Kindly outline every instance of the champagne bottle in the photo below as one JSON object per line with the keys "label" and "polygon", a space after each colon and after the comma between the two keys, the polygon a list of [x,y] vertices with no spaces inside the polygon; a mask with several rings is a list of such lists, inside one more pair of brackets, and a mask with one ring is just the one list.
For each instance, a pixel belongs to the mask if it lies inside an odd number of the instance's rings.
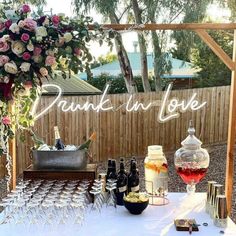
{"label": "champagne bottle", "polygon": [[106,179],[106,183],[107,181],[109,176],[112,170],[112,160],[110,159],[108,159],[107,170]]}
{"label": "champagne bottle", "polygon": [[96,134],[94,131],[91,136],[90,136],[88,140],[79,146],[79,150],[85,149],[89,149],[89,147],[93,140],[94,142],[96,139]]}
{"label": "champagne bottle", "polygon": [[55,140],[55,146],[57,150],[64,150],[64,145],[60,137],[58,126],[54,126]]}
{"label": "champagne bottle", "polygon": [[131,172],[128,178],[128,192],[139,192],[139,177],[136,166],[136,161],[133,160],[131,168]]}
{"label": "champagne bottle", "polygon": [[117,188],[116,195],[117,201],[117,205],[124,205],[123,198],[127,191],[127,186],[128,180],[127,175],[126,173],[123,159],[121,159],[120,162],[120,169],[118,173],[117,180]]}
{"label": "champagne bottle", "polygon": [[108,179],[112,179],[116,180],[117,179],[116,166],[116,160],[112,160],[111,163],[111,171],[108,177]]}

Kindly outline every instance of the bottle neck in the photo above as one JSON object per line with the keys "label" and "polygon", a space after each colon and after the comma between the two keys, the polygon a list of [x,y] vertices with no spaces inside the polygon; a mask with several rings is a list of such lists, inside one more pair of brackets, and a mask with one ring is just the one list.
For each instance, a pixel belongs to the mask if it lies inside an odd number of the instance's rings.
{"label": "bottle neck", "polygon": [[122,161],[120,164],[120,173],[125,173],[125,169],[124,164]]}
{"label": "bottle neck", "polygon": [[56,141],[57,139],[61,139],[60,138],[59,130],[58,129],[54,129],[55,137]]}

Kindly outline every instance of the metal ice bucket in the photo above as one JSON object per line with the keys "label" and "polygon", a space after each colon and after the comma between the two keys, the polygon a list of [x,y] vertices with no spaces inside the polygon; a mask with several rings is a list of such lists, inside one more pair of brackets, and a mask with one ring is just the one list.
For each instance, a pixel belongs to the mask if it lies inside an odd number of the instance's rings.
{"label": "metal ice bucket", "polygon": [[80,150],[76,149],[78,150],[65,151],[57,150],[46,151],[40,150],[33,150],[32,153],[33,164],[33,168],[39,170],[43,170],[47,169],[51,170],[55,169],[56,170],[78,170],[86,168],[88,156],[86,150]]}

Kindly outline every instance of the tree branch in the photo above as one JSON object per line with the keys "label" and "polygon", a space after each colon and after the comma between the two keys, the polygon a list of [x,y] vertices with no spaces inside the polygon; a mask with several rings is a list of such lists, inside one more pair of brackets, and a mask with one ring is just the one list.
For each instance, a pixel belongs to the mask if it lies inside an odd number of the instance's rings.
{"label": "tree branch", "polygon": [[121,14],[119,18],[118,17],[118,21],[120,21],[125,13],[131,8],[131,5],[128,5]]}

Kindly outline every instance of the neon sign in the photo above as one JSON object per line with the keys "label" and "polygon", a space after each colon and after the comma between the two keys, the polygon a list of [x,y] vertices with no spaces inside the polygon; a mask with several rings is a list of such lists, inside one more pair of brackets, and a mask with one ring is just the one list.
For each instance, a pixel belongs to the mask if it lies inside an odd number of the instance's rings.
{"label": "neon sign", "polygon": [[158,122],[165,122],[171,119],[179,117],[180,113],[186,112],[188,109],[194,111],[198,110],[202,108],[206,105],[206,102],[201,103],[196,99],[197,93],[193,93],[189,100],[184,100],[180,101],[175,98],[169,99],[170,94],[172,86],[170,83],[167,88],[164,94],[163,98],[160,104],[155,101],[151,101],[146,104],[136,101],[132,102],[133,100],[133,94],[130,95],[126,103],[123,104],[118,107],[113,106],[110,99],[106,97],[110,85],[106,85],[105,89],[102,95],[98,104],[94,104],[87,101],[82,104],[75,104],[74,102],[70,102],[61,99],[62,94],[62,90],[59,85],[51,84],[42,85],[42,89],[50,87],[57,89],[58,93],[54,100],[45,108],[43,110],[36,114],[36,111],[41,97],[38,97],[33,105],[31,112],[35,120],[39,119],[39,118],[45,114],[55,105],[59,108],[64,112],[88,111],[91,110],[98,112],[105,111],[116,111],[120,109],[124,109],[128,112],[141,111],[139,110],[146,111],[154,106],[160,105],[160,109],[158,112]]}

